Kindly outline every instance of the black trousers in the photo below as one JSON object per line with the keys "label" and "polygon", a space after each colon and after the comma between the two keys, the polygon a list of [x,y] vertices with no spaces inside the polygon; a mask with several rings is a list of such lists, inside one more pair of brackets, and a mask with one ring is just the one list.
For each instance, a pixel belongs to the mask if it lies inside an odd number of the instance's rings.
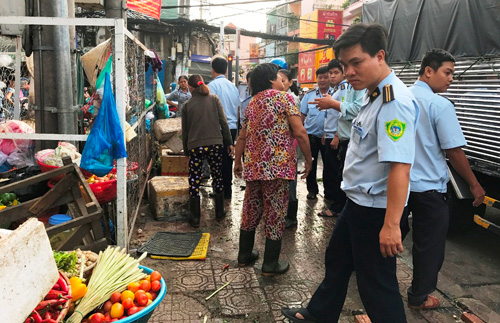
{"label": "black trousers", "polygon": [[325,278],[313,295],[307,308],[310,314],[323,322],[333,323],[338,321],[346,297],[350,275],[355,271],[360,296],[368,315],[373,323],[397,323],[406,322],[406,318],[402,299],[399,290],[396,274],[396,257],[383,258],[380,251],[379,242],[379,233],[383,225],[386,209],[363,207],[348,199],[346,205],[337,221],[330,241],[325,254]]}
{"label": "black trousers", "polygon": [[[223,145],[222,166],[222,175],[224,190],[224,195],[228,196],[232,194],[232,190],[233,170],[232,172],[233,164],[233,159],[229,156],[228,151],[228,147]],[[236,129],[230,129],[231,134],[233,143],[233,146],[236,139],[237,131]]]}
{"label": "black trousers", "polygon": [[438,274],[442,266],[445,255],[445,245],[449,222],[449,211],[446,193],[440,193],[436,191],[429,191],[425,192],[411,192],[405,214],[402,219],[401,224],[403,240],[410,229],[408,218],[409,212],[412,212],[412,229],[413,245],[412,249],[413,263],[413,275],[412,284],[408,290],[408,300],[409,304],[417,306],[423,304],[426,300],[428,295],[435,291],[438,278]]}
{"label": "black trousers", "polygon": [[336,158],[338,161],[338,172],[336,175],[336,182],[338,185],[336,188],[333,203],[331,204],[329,209],[334,213],[340,213],[345,205],[347,198],[345,192],[340,188],[343,178],[343,172],[345,161],[348,144],[349,140],[344,141],[340,141],[338,146]]}
{"label": "black trousers", "polygon": [[[325,146],[321,142],[321,138],[312,135],[308,135],[309,139],[311,152],[312,156],[312,167],[311,171],[307,177],[306,180],[308,193],[318,194],[319,190],[317,182],[317,160],[320,152],[324,162],[325,156]],[[325,177],[325,166],[323,169],[323,180]]]}
{"label": "black trousers", "polygon": [[330,145],[332,138],[325,138],[325,153],[323,161],[324,167],[324,173],[323,182],[325,193],[324,197],[328,200],[335,202],[339,194],[343,193],[340,188],[339,173],[339,168],[338,149],[333,149]]}

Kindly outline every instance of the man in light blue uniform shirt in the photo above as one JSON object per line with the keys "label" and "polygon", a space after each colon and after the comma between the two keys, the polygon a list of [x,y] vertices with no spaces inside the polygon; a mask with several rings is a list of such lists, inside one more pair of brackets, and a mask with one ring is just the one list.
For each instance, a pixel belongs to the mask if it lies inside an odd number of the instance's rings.
{"label": "man in light blue uniform shirt", "polygon": [[347,198],[344,192],[340,188],[343,176],[342,176],[347,149],[350,137],[352,120],[356,118],[361,108],[366,90],[355,90],[349,83],[345,83],[342,88],[342,84],[332,97],[328,96],[321,98],[316,98],[315,103],[320,111],[325,110],[329,111],[333,109],[339,112],[339,116],[337,126],[337,130],[331,144],[335,147],[337,153],[336,157],[338,160],[338,171],[337,178],[335,182],[336,188],[332,204],[326,209],[317,214],[324,217],[331,217],[339,215],[345,205]]}
{"label": "man in light blue uniform shirt", "polygon": [[[322,139],[324,132],[324,121],[327,113],[323,111],[319,111],[315,104],[310,104],[309,102],[314,101],[315,98],[333,94],[333,90],[330,85],[328,70],[328,66],[322,66],[316,72],[318,87],[305,94],[301,102],[301,117],[309,137],[310,144],[313,161],[311,171],[306,179],[308,194],[306,199],[316,199],[316,196],[319,192],[317,181],[317,161],[320,152],[323,160],[325,157],[325,147],[322,143]],[[323,169],[323,179],[325,176],[325,166]]]}
{"label": "man in light blue uniform shirt", "polygon": [[[412,211],[413,247],[412,253],[413,259],[413,277],[412,284],[408,290],[408,304],[410,308],[421,309],[437,308],[440,304],[438,299],[430,294],[436,289],[438,274],[444,260],[446,235],[448,230],[449,214],[446,191],[449,178],[446,157],[461,176],[468,182],[475,200],[473,204],[477,206],[482,203],[485,193],[472,171],[461,147],[467,144],[460,127],[453,104],[447,99],[436,94],[446,91],[453,80],[454,66],[455,60],[451,54],[441,49],[432,49],[426,53],[422,61],[418,79],[410,90],[416,98],[420,111],[416,139],[415,161],[410,176],[410,195],[408,203],[407,214]],[[409,229],[407,219],[405,216],[402,221],[403,240]]]}
{"label": "man in light blue uniform shirt", "polygon": [[342,187],[349,199],[337,221],[325,255],[325,277],[305,309],[282,309],[282,313],[292,322],[337,322],[342,311],[351,275],[355,271],[360,296],[369,317],[373,323],[387,322],[398,323],[407,322],[396,275],[396,255],[403,250],[400,227],[400,221],[408,196],[410,171],[415,155],[415,133],[418,116],[418,107],[413,96],[404,84],[390,69],[385,60],[387,44],[387,31],[380,25],[357,24],[348,28],[337,40],[334,45],[336,56],[343,66],[346,78],[355,90],[367,89],[360,112],[352,124],[351,136],[345,162]]}
{"label": "man in light blue uniform shirt", "polygon": [[[324,172],[323,183],[325,194],[324,198],[329,201],[334,201],[340,190],[340,182],[337,183],[339,167],[339,161],[337,157],[338,146],[334,140],[337,129],[339,114],[337,110],[330,109],[325,111],[326,115],[324,123],[324,134],[322,139],[322,143],[325,148],[325,153],[323,161]],[[330,82],[330,86],[334,89],[333,97],[341,95],[345,92],[345,88],[347,83],[344,78],[343,70],[339,62],[335,59],[329,62],[328,66]]]}
{"label": "man in light blue uniform shirt", "polygon": [[[230,130],[234,144],[237,135],[238,107],[240,106],[239,91],[233,83],[226,79],[225,75],[227,70],[227,60],[221,56],[213,56],[211,63],[213,80],[208,84],[211,93],[217,95],[219,98],[223,107]],[[230,199],[232,195],[232,170],[233,160],[227,147],[224,147],[223,152],[222,171],[224,190],[224,198]]]}

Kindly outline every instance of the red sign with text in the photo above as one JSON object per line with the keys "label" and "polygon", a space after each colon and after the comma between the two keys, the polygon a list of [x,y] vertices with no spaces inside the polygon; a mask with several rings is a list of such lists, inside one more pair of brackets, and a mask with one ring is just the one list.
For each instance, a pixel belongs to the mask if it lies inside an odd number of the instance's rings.
{"label": "red sign with text", "polygon": [[299,53],[299,62],[298,79],[298,83],[315,83],[315,52],[308,52],[306,53]]}
{"label": "red sign with text", "polygon": [[161,4],[161,0],[127,0],[127,8],[154,18],[159,20],[160,18]]}
{"label": "red sign with text", "polygon": [[335,40],[341,35],[342,29],[343,11],[326,10],[318,10],[318,21],[323,22],[318,24],[318,39],[328,39]]}

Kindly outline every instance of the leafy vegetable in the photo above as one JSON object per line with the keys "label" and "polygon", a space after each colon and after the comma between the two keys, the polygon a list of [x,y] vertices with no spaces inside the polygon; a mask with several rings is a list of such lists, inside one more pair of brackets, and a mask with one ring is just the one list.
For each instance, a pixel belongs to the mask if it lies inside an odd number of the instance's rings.
{"label": "leafy vegetable", "polygon": [[76,269],[77,257],[75,252],[58,252],[54,251],[53,253],[57,266],[58,269],[71,274],[77,274]]}

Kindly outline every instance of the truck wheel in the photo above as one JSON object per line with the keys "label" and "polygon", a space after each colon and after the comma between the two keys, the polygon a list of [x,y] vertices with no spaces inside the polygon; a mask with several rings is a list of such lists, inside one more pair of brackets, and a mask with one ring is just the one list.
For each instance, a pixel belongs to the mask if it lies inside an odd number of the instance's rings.
{"label": "truck wheel", "polygon": [[451,235],[456,234],[463,233],[468,231],[475,226],[473,219],[474,213],[478,211],[472,205],[473,199],[459,199],[453,189],[449,184],[448,186],[448,200],[450,220],[448,233]]}

